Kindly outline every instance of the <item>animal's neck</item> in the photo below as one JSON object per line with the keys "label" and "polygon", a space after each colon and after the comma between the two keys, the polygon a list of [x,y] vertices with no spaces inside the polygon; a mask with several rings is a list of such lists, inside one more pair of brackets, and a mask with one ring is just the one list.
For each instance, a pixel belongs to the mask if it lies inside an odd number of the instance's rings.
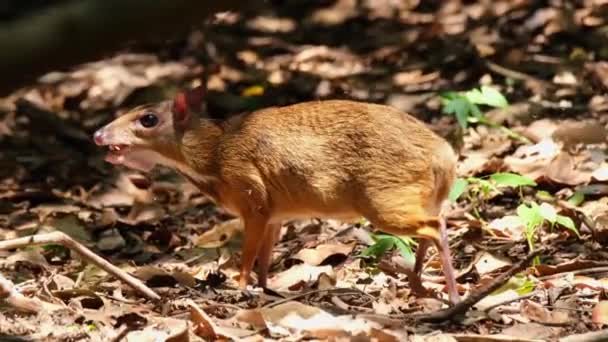
{"label": "animal's neck", "polygon": [[212,189],[207,189],[217,182],[218,178],[217,164],[214,157],[217,144],[222,131],[220,127],[212,123],[201,122],[195,125],[196,128],[187,129],[182,135],[180,141],[159,141],[153,149],[155,153],[149,157],[154,160],[154,162],[176,170],[205,192],[213,192]]}
{"label": "animal's neck", "polygon": [[200,177],[211,178],[218,178],[218,170],[216,156],[216,152],[219,139],[222,134],[222,128],[213,122],[204,121],[185,131],[181,137],[180,152],[180,158],[179,162],[186,164]]}

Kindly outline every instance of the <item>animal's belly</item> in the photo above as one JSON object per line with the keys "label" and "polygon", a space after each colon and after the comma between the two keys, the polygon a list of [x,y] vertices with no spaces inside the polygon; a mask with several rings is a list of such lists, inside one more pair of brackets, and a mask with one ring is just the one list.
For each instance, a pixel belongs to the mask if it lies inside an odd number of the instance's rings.
{"label": "animal's belly", "polygon": [[312,207],[286,208],[277,208],[280,210],[275,210],[271,217],[271,222],[276,223],[287,220],[295,220],[315,218],[329,219],[333,219],[348,222],[353,222],[359,220],[362,216],[358,212],[346,207],[333,207],[329,206],[327,207]]}

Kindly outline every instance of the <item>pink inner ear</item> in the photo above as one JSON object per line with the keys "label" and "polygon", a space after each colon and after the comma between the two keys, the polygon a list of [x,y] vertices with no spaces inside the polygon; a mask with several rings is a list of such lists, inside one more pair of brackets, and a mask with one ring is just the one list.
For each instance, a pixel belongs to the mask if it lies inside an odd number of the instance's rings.
{"label": "pink inner ear", "polygon": [[196,110],[200,109],[203,103],[205,96],[205,87],[201,85],[194,88],[189,91],[188,92],[185,97],[189,108]]}
{"label": "pink inner ear", "polygon": [[178,94],[177,94],[174,100],[173,105],[172,111],[173,111],[175,121],[182,121],[186,118],[188,111],[188,105],[186,96],[184,93],[180,93]]}

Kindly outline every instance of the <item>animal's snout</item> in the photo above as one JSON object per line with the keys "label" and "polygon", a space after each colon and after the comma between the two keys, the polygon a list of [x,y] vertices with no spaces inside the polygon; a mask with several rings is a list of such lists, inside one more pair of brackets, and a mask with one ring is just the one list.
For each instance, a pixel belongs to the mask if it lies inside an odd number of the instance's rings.
{"label": "animal's snout", "polygon": [[97,145],[104,145],[105,137],[106,134],[105,133],[103,129],[103,128],[96,131],[93,136],[94,140]]}

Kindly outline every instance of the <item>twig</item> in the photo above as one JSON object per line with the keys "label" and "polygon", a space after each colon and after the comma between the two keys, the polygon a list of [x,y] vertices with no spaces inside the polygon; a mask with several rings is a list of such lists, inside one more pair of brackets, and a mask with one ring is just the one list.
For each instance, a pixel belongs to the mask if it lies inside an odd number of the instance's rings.
{"label": "twig", "polygon": [[123,325],[118,331],[118,332],[115,337],[111,339],[111,342],[118,342],[122,340],[129,332],[133,330],[133,328],[128,326],[129,325]]}
{"label": "twig", "polygon": [[525,269],[532,259],[547,249],[541,248],[531,252],[522,260],[518,263],[514,265],[507,271],[496,278],[490,283],[478,290],[473,292],[466,298],[457,304],[446,309],[437,311],[429,314],[422,314],[412,315],[412,317],[418,321],[427,322],[439,322],[460,317],[466,313],[473,306],[487,296],[505,284],[511,277]]}
{"label": "twig", "polygon": [[372,296],[359,290],[343,288],[331,288],[329,289],[321,289],[313,290],[302,293],[273,302],[267,304],[262,307],[264,308],[268,308],[272,307],[288,302],[308,296],[314,294],[328,292],[328,293],[335,292],[342,292],[339,294],[363,294],[367,296]]}
{"label": "twig", "polygon": [[88,260],[115,277],[123,281],[140,293],[149,299],[157,301],[162,298],[148,287],[140,280],[132,276],[101,257],[96,254],[89,249],[62,232],[57,231],[51,233],[35,235],[10,240],[0,241],[0,250],[9,250],[33,245],[50,244],[58,244],[63,246],[80,254],[83,258]]}
{"label": "twig", "polygon": [[502,306],[517,301],[530,298],[540,293],[540,291],[533,291],[533,292],[518,296],[518,297],[514,298],[510,298],[504,301],[499,302],[492,305],[483,310],[486,314],[500,306]]}
{"label": "twig", "polygon": [[573,335],[565,337],[559,339],[559,342],[595,342],[604,341],[608,340],[608,329],[604,330]]}
{"label": "twig", "polygon": [[0,298],[12,306],[19,310],[32,313],[36,313],[42,309],[42,304],[40,300],[36,298],[30,298],[26,297],[15,289],[14,284],[10,281],[0,274]]}
{"label": "twig", "polygon": [[545,280],[558,278],[566,274],[578,275],[583,274],[595,273],[608,272],[608,266],[600,266],[598,267],[594,267],[583,269],[575,270],[571,270],[560,272],[545,276],[539,277],[538,278],[538,279],[543,281]]}
{"label": "twig", "polygon": [[492,71],[498,74],[515,80],[519,80],[536,82],[543,85],[552,88],[553,84],[549,82],[535,77],[522,72],[513,70],[497,64],[490,61],[486,61],[486,66]]}

